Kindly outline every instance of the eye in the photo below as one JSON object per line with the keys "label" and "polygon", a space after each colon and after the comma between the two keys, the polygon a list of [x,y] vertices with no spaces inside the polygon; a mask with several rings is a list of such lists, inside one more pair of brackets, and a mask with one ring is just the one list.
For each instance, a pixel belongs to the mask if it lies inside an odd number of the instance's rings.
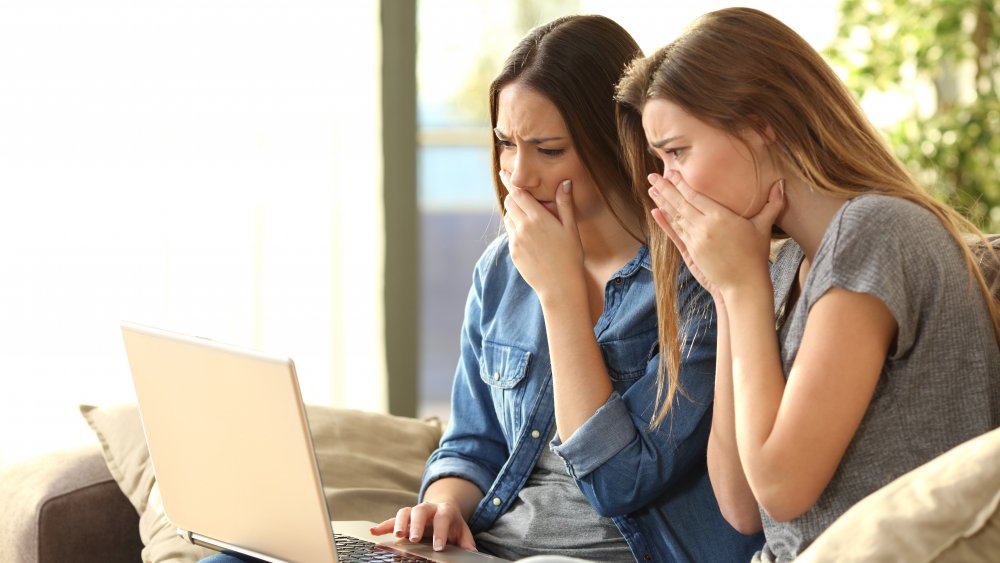
{"label": "eye", "polygon": [[681,157],[686,149],[686,147],[681,147],[677,148],[665,149],[664,152],[665,154],[670,156],[675,159],[677,159]]}
{"label": "eye", "polygon": [[542,154],[549,157],[554,157],[562,155],[565,151],[565,149],[551,149],[539,148],[538,151]]}
{"label": "eye", "polygon": [[514,144],[511,141],[507,140],[498,139],[495,144],[502,149],[505,149],[514,148]]}

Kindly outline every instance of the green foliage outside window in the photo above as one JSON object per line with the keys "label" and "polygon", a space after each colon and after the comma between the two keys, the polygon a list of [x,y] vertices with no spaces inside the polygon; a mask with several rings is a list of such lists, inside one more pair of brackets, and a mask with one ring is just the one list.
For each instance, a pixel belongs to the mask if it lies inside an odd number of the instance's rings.
{"label": "green foliage outside window", "polygon": [[996,0],[844,0],[841,6],[842,17],[837,37],[824,53],[834,66],[848,74],[844,77],[849,87],[861,98],[872,93],[906,95],[912,107],[907,116],[884,130],[892,146],[921,184],[965,214],[989,232],[1000,232],[1000,101],[996,88],[1000,80],[1000,17]]}

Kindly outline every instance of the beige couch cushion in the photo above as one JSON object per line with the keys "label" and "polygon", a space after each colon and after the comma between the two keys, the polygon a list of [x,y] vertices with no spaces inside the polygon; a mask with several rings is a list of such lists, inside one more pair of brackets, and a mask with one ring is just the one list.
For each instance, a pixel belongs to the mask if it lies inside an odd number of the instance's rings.
{"label": "beige couch cushion", "polygon": [[[437,419],[423,420],[345,409],[309,405],[307,411],[320,470],[333,520],[380,520],[392,516],[399,507],[415,504],[425,460],[437,445],[442,429]],[[140,516],[140,536],[145,547],[142,556],[145,563],[174,562],[193,562],[213,552],[189,544],[178,537],[163,512],[136,405],[101,408],[82,404],[80,411],[98,437],[109,470]]]}
{"label": "beige couch cushion", "polygon": [[963,562],[994,562],[1000,560],[1000,428],[960,445],[906,474],[862,500],[845,513],[796,560],[807,563],[832,562]]}

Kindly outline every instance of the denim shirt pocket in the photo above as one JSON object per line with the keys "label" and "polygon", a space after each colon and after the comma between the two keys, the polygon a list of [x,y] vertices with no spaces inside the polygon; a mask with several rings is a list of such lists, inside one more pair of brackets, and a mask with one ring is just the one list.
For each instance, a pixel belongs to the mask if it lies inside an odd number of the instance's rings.
{"label": "denim shirt pocket", "polygon": [[[617,383],[626,383],[630,384],[642,377],[646,372],[647,366],[653,354],[657,341],[657,331],[655,327],[653,329],[632,337],[599,343],[611,379]],[[625,389],[615,386],[620,392]]]}
{"label": "denim shirt pocket", "polygon": [[483,345],[480,369],[480,377],[489,388],[495,411],[501,422],[507,443],[512,447],[514,437],[518,435],[524,416],[522,411],[525,407],[523,399],[526,387],[522,382],[527,374],[531,353],[518,347],[486,341]]}

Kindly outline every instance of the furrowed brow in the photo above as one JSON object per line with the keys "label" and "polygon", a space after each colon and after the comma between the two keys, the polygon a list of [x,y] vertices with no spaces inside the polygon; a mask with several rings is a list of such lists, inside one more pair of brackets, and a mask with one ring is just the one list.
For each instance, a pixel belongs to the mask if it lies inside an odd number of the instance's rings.
{"label": "furrowed brow", "polygon": [[670,137],[660,140],[654,141],[650,144],[654,148],[661,149],[665,146],[679,139],[681,136],[674,136]]}
{"label": "furrowed brow", "polygon": [[[538,145],[547,142],[564,140],[566,138],[562,136],[553,136],[549,137],[541,137],[529,138],[525,140],[528,144]],[[497,127],[495,127],[493,131],[497,138],[505,141],[509,140],[510,136]]]}
{"label": "furrowed brow", "polygon": [[547,142],[563,140],[565,137],[557,136],[552,136],[554,137],[550,137],[530,138],[525,140],[530,144],[536,145],[541,144]]}

